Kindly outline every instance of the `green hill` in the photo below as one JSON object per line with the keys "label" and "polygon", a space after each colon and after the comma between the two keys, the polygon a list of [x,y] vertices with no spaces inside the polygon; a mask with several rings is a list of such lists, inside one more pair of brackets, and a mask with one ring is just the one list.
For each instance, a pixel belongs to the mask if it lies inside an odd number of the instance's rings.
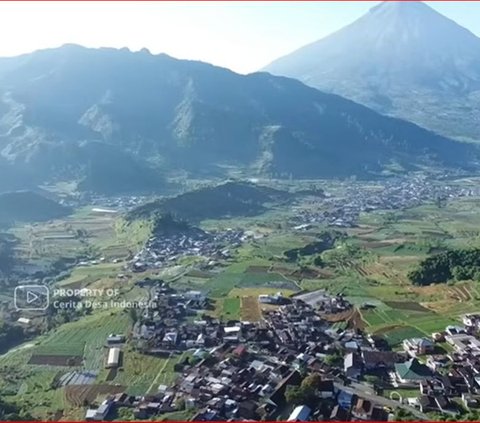
{"label": "green hill", "polygon": [[66,216],[71,212],[71,208],[63,206],[52,200],[44,197],[32,191],[18,191],[0,194],[0,224],[10,224],[16,222],[34,222],[45,221]]}
{"label": "green hill", "polygon": [[172,198],[163,199],[143,205],[131,211],[128,216],[129,219],[141,219],[150,218],[157,214],[170,214],[178,218],[190,221],[198,221],[206,219],[211,219],[240,216],[253,216],[266,212],[266,204],[287,200],[292,197],[289,193],[245,182],[229,182],[213,187],[208,187],[185,193]]}

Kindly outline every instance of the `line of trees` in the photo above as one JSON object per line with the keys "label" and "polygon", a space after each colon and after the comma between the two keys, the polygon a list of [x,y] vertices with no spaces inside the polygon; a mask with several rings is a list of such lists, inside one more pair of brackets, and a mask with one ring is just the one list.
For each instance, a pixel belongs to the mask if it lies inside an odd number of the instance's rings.
{"label": "line of trees", "polygon": [[13,252],[12,243],[7,237],[0,233],[0,275],[5,274],[9,272],[13,265],[13,260],[12,256]]}
{"label": "line of trees", "polygon": [[27,412],[23,410],[18,406],[16,404],[12,404],[0,397],[0,421],[30,421],[34,420],[32,416]]}
{"label": "line of trees", "polygon": [[25,335],[23,330],[21,327],[8,324],[0,320],[0,353],[7,350],[13,346],[17,345],[25,339]]}

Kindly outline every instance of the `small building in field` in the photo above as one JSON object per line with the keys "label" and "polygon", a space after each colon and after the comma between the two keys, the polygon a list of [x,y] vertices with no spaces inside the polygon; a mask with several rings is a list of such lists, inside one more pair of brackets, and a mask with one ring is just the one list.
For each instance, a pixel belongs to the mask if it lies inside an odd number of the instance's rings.
{"label": "small building in field", "polygon": [[121,352],[120,348],[115,347],[109,349],[108,355],[107,359],[106,368],[116,368],[119,366],[120,362],[120,356]]}
{"label": "small building in field", "polygon": [[196,301],[204,301],[205,299],[205,294],[204,294],[200,291],[191,290],[191,291],[186,292],[184,295],[186,299]]}
{"label": "small building in field", "polygon": [[106,418],[113,404],[113,403],[112,399],[107,399],[102,402],[102,404],[97,408],[99,409],[88,409],[86,413],[85,420],[88,421],[105,421]]}
{"label": "small building in field", "polygon": [[125,335],[111,334],[107,337],[107,344],[109,345],[120,344],[125,343],[126,339]]}

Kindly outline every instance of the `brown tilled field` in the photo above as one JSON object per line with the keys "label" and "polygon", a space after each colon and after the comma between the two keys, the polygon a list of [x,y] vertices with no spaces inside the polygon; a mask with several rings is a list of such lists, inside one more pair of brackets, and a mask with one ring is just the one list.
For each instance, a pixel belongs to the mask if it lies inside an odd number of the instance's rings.
{"label": "brown tilled field", "polygon": [[98,385],[70,385],[65,387],[65,396],[67,401],[73,405],[78,407],[93,403],[99,395],[112,395],[120,393],[125,392],[126,388],[125,386],[115,386],[103,384]]}
{"label": "brown tilled field", "polygon": [[271,268],[267,266],[263,266],[253,265],[251,266],[250,266],[246,269],[246,273],[254,273],[252,274],[261,273],[259,274],[267,273],[270,269]]}
{"label": "brown tilled field", "polygon": [[460,295],[462,299],[462,300],[469,301],[473,299],[471,293],[468,288],[464,285],[460,285],[462,286],[457,286],[456,289]]}
{"label": "brown tilled field", "polygon": [[361,314],[358,309],[354,309],[354,311],[350,318],[348,320],[348,327],[355,329],[363,330],[367,326],[365,321],[363,319]]}
{"label": "brown tilled field", "polygon": [[28,364],[39,365],[61,366],[68,367],[77,367],[82,365],[83,357],[79,356],[73,356],[51,355],[42,355],[34,354],[29,361]]}
{"label": "brown tilled field", "polygon": [[241,310],[240,312],[241,316],[241,320],[251,322],[256,322],[260,321],[262,317],[257,297],[248,296],[241,298]]}
{"label": "brown tilled field", "polygon": [[322,318],[331,323],[334,323],[343,321],[347,321],[353,317],[355,312],[354,308],[350,308],[350,309],[340,313],[328,314],[322,314]]}
{"label": "brown tilled field", "polygon": [[352,266],[361,276],[366,277],[370,277],[374,278],[380,276],[399,285],[403,285],[410,284],[407,278],[402,274],[395,271],[390,267],[378,262],[360,266],[361,265],[352,264]]}

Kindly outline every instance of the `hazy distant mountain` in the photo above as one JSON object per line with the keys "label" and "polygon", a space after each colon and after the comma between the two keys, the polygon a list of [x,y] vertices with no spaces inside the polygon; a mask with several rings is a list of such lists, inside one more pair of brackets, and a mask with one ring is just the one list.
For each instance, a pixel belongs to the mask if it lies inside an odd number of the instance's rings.
{"label": "hazy distant mountain", "polygon": [[365,15],[350,25],[319,41],[315,42],[273,62],[264,69],[274,74],[294,77],[316,88],[341,95],[366,105],[380,112],[404,118],[448,136],[480,141],[480,39],[470,32],[421,2],[399,1],[395,2],[385,2],[373,8]]}
{"label": "hazy distant mountain", "polygon": [[77,179],[80,189],[109,193],[121,191],[152,190],[162,185],[161,172],[185,170],[195,175],[210,174],[224,175],[233,170],[251,174],[269,174],[302,178],[359,175],[380,171],[390,164],[410,169],[425,165],[467,167],[476,157],[473,148],[443,138],[404,121],[384,117],[364,107],[334,95],[325,94],[294,80],[261,73],[243,76],[225,69],[198,62],[177,60],[165,55],[152,55],[146,51],[133,53],[125,49],[89,49],[73,45],[0,60],[0,153],[16,172],[29,172],[28,181]]}

